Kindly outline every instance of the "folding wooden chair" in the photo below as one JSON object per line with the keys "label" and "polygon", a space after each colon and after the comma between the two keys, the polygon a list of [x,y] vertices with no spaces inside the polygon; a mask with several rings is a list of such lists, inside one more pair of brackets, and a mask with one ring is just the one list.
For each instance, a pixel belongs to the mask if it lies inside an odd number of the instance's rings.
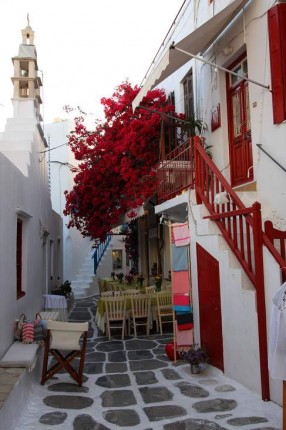
{"label": "folding wooden chair", "polygon": [[166,323],[170,324],[173,320],[172,292],[161,292],[156,295],[157,300],[156,319],[156,326],[157,332],[158,332],[160,328],[160,334],[162,335],[163,334],[162,325]]}
{"label": "folding wooden chair", "polygon": [[134,332],[134,337],[137,338],[137,326],[146,326],[146,334],[149,335],[150,328],[151,308],[150,310],[151,304],[151,299],[150,295],[146,294],[145,295],[139,294],[141,295],[135,295],[131,296],[131,311],[129,312],[128,319],[129,324],[128,325],[128,333],[130,336],[131,328],[133,328]]}
{"label": "folding wooden chair", "polygon": [[126,318],[126,298],[121,296],[113,297],[104,298],[105,313],[106,321],[106,329],[109,340],[111,340],[111,329],[117,328],[122,328],[122,339],[124,339],[125,328]]}
{"label": "folding wooden chair", "polygon": [[[45,345],[41,383],[42,385],[49,379],[62,369],[65,369],[78,384],[80,387],[82,384],[82,380],[85,356],[88,327],[88,322],[78,323],[47,320],[47,335],[45,339]],[[75,357],[80,357],[78,372],[70,364]],[[55,358],[56,363],[49,368],[48,367],[49,354]],[[69,351],[66,355],[62,355],[64,351]],[[79,341],[83,335],[82,342]]]}

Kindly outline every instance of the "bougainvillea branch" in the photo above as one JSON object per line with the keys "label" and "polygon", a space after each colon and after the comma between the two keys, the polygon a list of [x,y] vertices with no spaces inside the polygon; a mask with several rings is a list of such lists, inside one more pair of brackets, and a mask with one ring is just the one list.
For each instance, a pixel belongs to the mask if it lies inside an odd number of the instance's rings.
{"label": "bougainvillea branch", "polygon": [[175,115],[173,106],[167,103],[164,91],[158,89],[149,91],[141,103],[153,111],[140,108],[132,111],[132,102],[139,90],[138,86],[133,87],[127,82],[123,82],[115,91],[111,98],[103,98],[101,102],[104,108],[105,120],[97,122],[94,131],[87,130],[82,116],[75,119],[75,130],[69,135],[69,144],[75,156],[79,163],[74,180],[74,187],[70,192],[66,191],[66,205],[64,215],[70,215],[69,227],[75,227],[80,230],[83,235],[104,240],[108,232],[120,222],[120,218],[127,212],[132,215],[134,209],[143,204],[145,200],[154,194],[156,189],[156,165],[159,159],[159,145],[161,116],[157,112]]}

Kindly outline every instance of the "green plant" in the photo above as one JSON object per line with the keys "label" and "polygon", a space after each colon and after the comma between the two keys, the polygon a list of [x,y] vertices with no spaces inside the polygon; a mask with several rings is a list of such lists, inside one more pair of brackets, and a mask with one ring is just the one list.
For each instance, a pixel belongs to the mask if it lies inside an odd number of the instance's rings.
{"label": "green plant", "polygon": [[197,344],[193,344],[188,351],[182,351],[180,354],[180,358],[185,361],[191,364],[196,365],[207,362],[209,359],[207,352]]}
{"label": "green plant", "polygon": [[57,295],[61,295],[66,296],[70,294],[72,292],[71,283],[69,280],[66,280],[62,285],[61,283],[60,287],[56,287],[55,289],[51,291],[52,294]]}

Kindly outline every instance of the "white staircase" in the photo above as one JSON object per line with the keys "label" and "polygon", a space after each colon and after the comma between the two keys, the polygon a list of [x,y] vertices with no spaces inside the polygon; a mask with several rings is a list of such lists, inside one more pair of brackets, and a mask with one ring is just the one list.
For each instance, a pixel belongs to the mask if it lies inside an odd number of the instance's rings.
{"label": "white staircase", "polygon": [[93,249],[87,256],[82,265],[79,272],[71,282],[72,291],[73,291],[75,299],[84,298],[99,293],[97,280],[93,273],[94,272],[94,268],[92,256],[93,254]]}

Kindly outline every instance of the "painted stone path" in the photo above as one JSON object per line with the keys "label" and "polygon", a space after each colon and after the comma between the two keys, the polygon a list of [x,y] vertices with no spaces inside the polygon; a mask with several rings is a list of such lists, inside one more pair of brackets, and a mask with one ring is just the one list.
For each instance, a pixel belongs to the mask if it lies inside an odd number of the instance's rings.
{"label": "painted stone path", "polygon": [[97,331],[94,322],[96,306],[96,297],[77,301],[75,308],[69,316],[70,321],[90,321],[90,325],[83,386],[79,387],[64,373],[59,374],[43,386],[39,384],[35,386],[25,413],[19,419],[19,423],[14,430],[54,429],[59,430],[108,430],[117,429],[150,430],[154,429],[167,430],[224,430],[228,429],[261,430],[281,430],[282,409],[271,402],[262,402],[259,396],[224,376],[221,372],[211,366],[206,366],[200,375],[191,375],[189,365],[183,364],[175,366],[168,359],[165,353],[165,344],[171,341],[171,334],[162,335],[141,336],[136,339],[129,337],[123,341],[117,337],[109,341]]}

